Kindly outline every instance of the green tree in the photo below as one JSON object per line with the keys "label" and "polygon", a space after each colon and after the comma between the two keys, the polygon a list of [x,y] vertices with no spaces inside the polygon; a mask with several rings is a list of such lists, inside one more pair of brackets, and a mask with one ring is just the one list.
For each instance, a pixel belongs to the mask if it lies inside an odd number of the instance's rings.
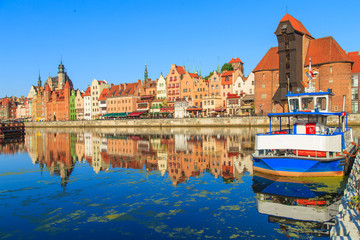
{"label": "green tree", "polygon": [[222,72],[225,70],[230,71],[234,70],[232,66],[232,64],[228,63],[226,63],[222,66],[221,71]]}
{"label": "green tree", "polygon": [[208,74],[210,75],[205,76],[204,79],[207,80],[214,74],[214,71],[212,71]]}

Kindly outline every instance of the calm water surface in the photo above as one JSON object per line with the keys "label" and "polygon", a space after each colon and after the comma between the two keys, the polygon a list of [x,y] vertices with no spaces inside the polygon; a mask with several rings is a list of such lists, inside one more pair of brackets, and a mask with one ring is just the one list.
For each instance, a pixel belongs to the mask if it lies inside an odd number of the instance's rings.
{"label": "calm water surface", "polygon": [[52,129],[29,129],[24,142],[0,145],[0,239],[103,239],[109,237],[124,239],[289,239],[328,239],[328,230],[337,209],[347,178],[290,179],[265,176],[252,172],[251,154],[253,150],[255,134],[267,129],[246,129],[225,128],[221,129],[78,129],[66,130]]}

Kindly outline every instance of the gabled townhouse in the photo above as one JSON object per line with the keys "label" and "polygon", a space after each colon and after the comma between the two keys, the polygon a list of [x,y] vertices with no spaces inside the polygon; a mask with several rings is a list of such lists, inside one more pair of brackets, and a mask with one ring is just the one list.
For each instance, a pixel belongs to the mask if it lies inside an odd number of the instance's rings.
{"label": "gabled townhouse", "polygon": [[182,77],[180,81],[180,98],[189,99],[194,99],[195,94],[194,93],[194,86],[195,82],[199,77],[197,73],[190,73],[187,71],[186,70]]}
{"label": "gabled townhouse", "polygon": [[209,93],[207,94],[210,96],[215,96],[220,97],[221,95],[221,86],[222,88],[221,81],[221,74],[216,71],[214,71],[212,76],[209,77],[208,82]]}
{"label": "gabled townhouse", "polygon": [[254,77],[254,73],[251,72],[248,77],[244,77],[238,76],[235,80],[233,86],[233,94],[241,95],[246,94],[254,94],[254,88],[255,84]]}
{"label": "gabled townhouse", "polygon": [[72,121],[77,120],[77,118],[75,106],[76,91],[74,90],[71,91],[70,100],[70,120]]}
{"label": "gabled townhouse", "polygon": [[209,89],[208,87],[208,83],[204,78],[200,77],[199,78],[196,72],[193,76],[194,80],[194,100],[193,98],[194,104],[195,106],[201,108],[203,107],[203,101],[202,103],[203,98],[208,96]]}
{"label": "gabled townhouse", "polygon": [[84,120],[91,120],[92,118],[92,114],[91,116],[92,110],[92,104],[91,91],[91,87],[89,86],[85,92],[84,97]]}
{"label": "gabled townhouse", "polygon": [[100,95],[105,88],[109,88],[109,87],[108,83],[104,80],[100,81],[96,79],[95,78],[92,82],[91,87],[91,99],[92,103],[91,108],[91,117],[92,119],[96,119],[99,118],[100,115],[99,100]]}
{"label": "gabled townhouse", "polygon": [[182,89],[180,86],[181,82],[186,72],[185,71],[185,67],[183,66],[176,66],[175,64],[171,64],[171,67],[169,73],[166,78],[167,94],[168,101],[175,101],[176,98],[178,98],[182,97],[183,93],[180,93],[180,89],[184,90],[184,89],[188,90],[187,86],[185,84]]}
{"label": "gabled townhouse", "polygon": [[104,116],[103,115],[107,114],[107,96],[109,92],[110,89],[108,88],[104,88],[102,91],[98,100],[99,102],[99,109],[100,113],[99,111],[100,116]]}
{"label": "gabled townhouse", "polygon": [[167,86],[166,81],[162,74],[162,72],[157,82],[156,91],[157,95],[156,93],[156,98],[159,99],[167,99]]}
{"label": "gabled townhouse", "polygon": [[221,73],[221,95],[223,104],[223,107],[226,107],[226,99],[228,94],[232,94],[233,90],[233,83],[234,71],[226,71],[226,70]]}
{"label": "gabled townhouse", "polygon": [[84,120],[84,97],[85,93],[80,91],[81,90],[77,90],[76,92],[75,103],[75,113],[76,111],[77,120]]}

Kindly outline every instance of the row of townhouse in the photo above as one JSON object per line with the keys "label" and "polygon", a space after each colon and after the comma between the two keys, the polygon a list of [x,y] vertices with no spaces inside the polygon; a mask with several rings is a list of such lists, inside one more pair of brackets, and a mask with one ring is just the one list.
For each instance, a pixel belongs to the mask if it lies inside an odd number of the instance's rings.
{"label": "row of townhouse", "polygon": [[[310,57],[313,70],[319,73],[319,77],[312,82],[317,90],[325,91],[330,88],[333,92],[332,111],[341,111],[343,103],[343,96],[346,97],[345,110],[352,113],[359,113],[360,69],[360,51],[350,52],[344,51],[332,36],[315,39],[299,21],[287,13],[280,21],[275,33],[278,41],[278,47],[271,47],[250,74],[246,77],[244,73],[244,63],[238,58],[232,59],[229,63],[232,67],[231,71],[215,71],[208,77],[204,78],[196,72],[192,73],[185,70],[185,66],[171,65],[169,73],[165,77],[161,74],[159,78],[153,81],[148,78],[147,66],[145,64],[144,80],[131,83],[125,83],[116,85],[94,79],[86,91],[74,90],[72,82],[65,71],[65,66],[60,62],[58,75],[54,77],[49,76],[43,86],[39,75],[38,86],[32,86],[26,99],[20,103],[13,104],[17,112],[15,116],[29,118],[36,120],[88,120],[95,119],[111,114],[118,116],[123,116],[133,112],[132,116],[138,116],[140,111],[152,114],[169,114],[175,117],[228,115],[235,115],[254,112],[261,115],[266,113],[287,111],[286,93],[290,91],[295,92],[302,92],[307,84],[305,73],[310,64]],[[10,101],[5,99],[0,104],[0,117],[4,119],[14,118],[15,114],[5,106]]]}
{"label": "row of townhouse", "polygon": [[[91,120],[98,119],[104,116],[113,116],[120,117],[130,115],[135,117],[145,113],[151,114],[154,116],[162,113],[176,117],[203,116],[209,116],[219,114],[228,114],[233,115],[238,114],[241,106],[240,98],[248,95],[253,99],[254,86],[253,73],[245,78],[243,72],[243,64],[239,58],[230,61],[235,70],[233,71],[225,71],[221,73],[214,71],[211,77],[207,81],[196,73],[191,73],[186,71],[184,66],[179,66],[172,64],[167,78],[161,74],[159,78],[154,81],[147,77],[147,66],[145,66],[145,78],[143,82],[139,80],[133,83],[125,83],[116,85],[112,84],[109,85],[106,80],[100,80],[94,79],[85,91],[71,89],[71,93],[69,99],[69,120]],[[32,86],[32,88],[41,89],[45,87],[36,87]],[[234,98],[238,102],[234,105]],[[45,120],[57,120],[55,118]],[[228,105],[228,113],[226,111]]]}

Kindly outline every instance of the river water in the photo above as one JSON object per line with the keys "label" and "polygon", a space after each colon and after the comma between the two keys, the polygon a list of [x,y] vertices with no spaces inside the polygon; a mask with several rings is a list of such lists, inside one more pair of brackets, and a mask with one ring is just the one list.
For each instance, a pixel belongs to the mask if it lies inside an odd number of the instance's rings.
{"label": "river water", "polygon": [[104,239],[111,237],[122,239],[280,239],[328,239],[331,226],[347,181],[347,177],[302,179],[280,178],[253,173],[251,156],[254,146],[255,134],[267,130],[259,128],[209,128],[115,129],[106,128],[102,129],[32,129],[28,130],[24,141],[0,145],[0,239]]}

